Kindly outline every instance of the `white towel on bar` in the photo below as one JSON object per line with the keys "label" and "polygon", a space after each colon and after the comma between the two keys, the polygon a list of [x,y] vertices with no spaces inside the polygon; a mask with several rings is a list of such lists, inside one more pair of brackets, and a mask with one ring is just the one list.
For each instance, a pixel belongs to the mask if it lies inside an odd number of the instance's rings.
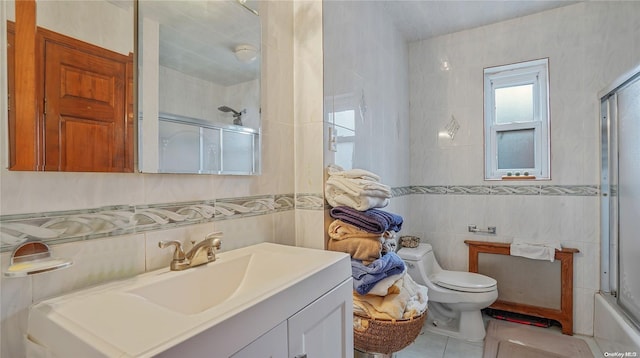
{"label": "white towel on bar", "polygon": [[515,256],[519,256],[533,259],[544,260],[549,260],[550,262],[554,262],[555,254],[555,249],[561,250],[562,248],[560,242],[551,240],[540,242],[523,241],[522,239],[514,238],[513,242],[510,246],[510,255]]}

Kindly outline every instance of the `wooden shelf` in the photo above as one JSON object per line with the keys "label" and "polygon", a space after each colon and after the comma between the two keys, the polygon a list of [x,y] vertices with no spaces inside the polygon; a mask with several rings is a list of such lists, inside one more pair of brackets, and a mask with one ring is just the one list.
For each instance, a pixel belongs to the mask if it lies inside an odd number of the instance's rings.
{"label": "wooden shelf", "polygon": [[[555,251],[555,259],[561,262],[561,296],[560,309],[555,309],[530,305],[523,303],[505,301],[498,299],[489,307],[494,309],[551,319],[557,321],[562,325],[562,334],[573,335],[573,255],[580,250],[573,248],[564,248]],[[503,255],[510,255],[510,243],[464,240],[469,247],[469,272],[482,273],[478,271],[478,254],[483,253]]]}

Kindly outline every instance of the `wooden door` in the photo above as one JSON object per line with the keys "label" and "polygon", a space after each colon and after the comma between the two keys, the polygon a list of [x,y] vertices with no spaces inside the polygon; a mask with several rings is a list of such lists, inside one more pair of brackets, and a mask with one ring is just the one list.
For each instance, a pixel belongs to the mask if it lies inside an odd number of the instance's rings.
{"label": "wooden door", "polygon": [[44,100],[43,112],[44,124],[44,170],[62,171],[120,172],[133,170],[132,157],[127,148],[132,147],[133,135],[126,135],[130,128],[127,115],[129,99],[127,95],[128,81],[127,70],[132,56],[124,56],[86,43],[44,30],[38,29],[41,36],[41,50],[44,55]]}

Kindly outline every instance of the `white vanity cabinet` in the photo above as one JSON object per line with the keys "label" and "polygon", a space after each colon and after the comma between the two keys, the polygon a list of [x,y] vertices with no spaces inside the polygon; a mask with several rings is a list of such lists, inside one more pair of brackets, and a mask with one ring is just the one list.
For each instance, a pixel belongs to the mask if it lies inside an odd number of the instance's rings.
{"label": "white vanity cabinet", "polygon": [[353,305],[352,297],[353,287],[352,280],[349,279],[324,296],[296,314],[288,320],[289,358],[299,357],[297,356],[311,358],[336,357],[349,358],[353,357]]}
{"label": "white vanity cabinet", "polygon": [[232,355],[230,358],[267,358],[288,357],[288,352],[287,321],[281,323],[277,326],[244,348]]}
{"label": "white vanity cabinet", "polygon": [[312,303],[253,342],[238,352],[231,356],[231,358],[294,358],[298,357],[315,358],[349,358],[353,357],[352,314],[352,280],[347,280],[339,286]]}
{"label": "white vanity cabinet", "polygon": [[351,261],[348,254],[267,243],[263,243],[218,254],[215,262],[182,271],[157,270],[125,280],[106,284],[36,303],[30,308],[27,344],[49,357],[187,358],[191,357],[236,358],[280,358],[291,357],[324,358],[353,358]]}

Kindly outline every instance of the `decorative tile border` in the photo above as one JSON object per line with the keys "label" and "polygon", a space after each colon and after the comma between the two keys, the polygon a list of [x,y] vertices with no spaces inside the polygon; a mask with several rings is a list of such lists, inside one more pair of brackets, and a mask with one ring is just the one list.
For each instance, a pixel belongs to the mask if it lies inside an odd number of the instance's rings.
{"label": "decorative tile border", "polygon": [[404,187],[397,187],[391,188],[392,197],[397,197],[409,195],[413,194],[412,187],[410,186],[406,186]]}
{"label": "decorative tile border", "polygon": [[29,239],[40,240],[52,244],[143,232],[174,227],[266,214],[294,209],[294,194],[285,194],[219,199],[202,201],[130,206],[111,206],[92,209],[0,216],[0,252],[10,251],[16,246]]}
{"label": "decorative tile border", "polygon": [[[10,251],[19,244],[29,239],[40,240],[52,244],[143,232],[181,226],[274,213],[296,209],[305,210],[324,210],[327,206],[322,193],[299,193],[218,199],[190,202],[184,202],[134,206],[128,205],[112,206],[90,209],[0,216],[0,252]],[[418,194],[439,195],[529,195],[552,196],[599,196],[599,185],[490,185],[456,186],[409,186],[392,188],[393,197]]]}
{"label": "decorative tile border", "polygon": [[325,202],[323,194],[319,193],[297,193],[295,199],[295,209],[312,210],[323,210],[324,208]]}
{"label": "decorative tile border", "polygon": [[530,195],[553,196],[599,196],[599,185],[477,185],[475,186],[411,186],[410,189],[411,194],[428,194],[451,195]]}

